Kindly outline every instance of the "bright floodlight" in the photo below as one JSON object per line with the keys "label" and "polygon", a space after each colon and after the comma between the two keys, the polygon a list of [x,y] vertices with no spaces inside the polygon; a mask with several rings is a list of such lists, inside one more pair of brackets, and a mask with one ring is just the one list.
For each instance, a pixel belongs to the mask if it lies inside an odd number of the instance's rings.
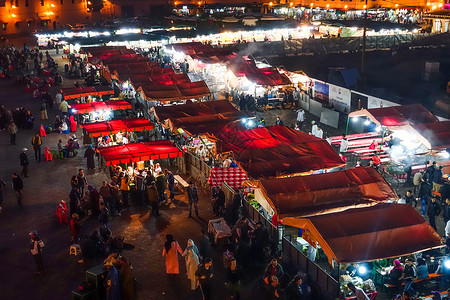
{"label": "bright floodlight", "polygon": [[363,123],[367,126],[370,125],[370,121],[368,120],[367,120]]}
{"label": "bright floodlight", "polygon": [[253,127],[255,125],[254,121],[250,120],[249,119],[247,123],[248,127]]}
{"label": "bright floodlight", "polygon": [[358,117],[353,117],[352,120],[353,122],[357,122],[358,121]]}
{"label": "bright floodlight", "polygon": [[367,271],[367,268],[365,266],[362,266],[358,267],[358,273],[361,275],[365,275]]}
{"label": "bright floodlight", "polygon": [[78,111],[75,109],[70,110],[73,112],[71,113],[76,113]]}
{"label": "bright floodlight", "polygon": [[444,151],[443,156],[446,160],[447,159],[450,158],[450,153],[446,151]]}
{"label": "bright floodlight", "polygon": [[450,269],[450,259],[446,259],[444,262],[444,266],[448,269]]}
{"label": "bright floodlight", "polygon": [[246,119],[242,119],[241,121],[244,125],[245,123],[246,125],[247,121]]}
{"label": "bright floodlight", "polygon": [[377,126],[376,129],[377,132],[381,132],[381,127],[379,126]]}

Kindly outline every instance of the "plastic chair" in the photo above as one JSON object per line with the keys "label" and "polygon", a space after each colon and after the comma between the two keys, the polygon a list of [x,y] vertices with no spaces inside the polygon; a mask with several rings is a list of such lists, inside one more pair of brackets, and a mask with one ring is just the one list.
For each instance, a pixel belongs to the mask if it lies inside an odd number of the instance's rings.
{"label": "plastic chair", "polygon": [[73,255],[78,256],[76,255],[81,254],[81,249],[79,244],[72,244],[70,247],[69,254],[71,255]]}

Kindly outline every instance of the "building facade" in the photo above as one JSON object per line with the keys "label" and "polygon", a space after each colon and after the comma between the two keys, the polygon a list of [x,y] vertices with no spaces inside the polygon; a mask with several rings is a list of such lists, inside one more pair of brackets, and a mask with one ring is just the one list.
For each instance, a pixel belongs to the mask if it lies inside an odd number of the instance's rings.
{"label": "building facade", "polygon": [[68,24],[91,24],[91,13],[87,11],[87,0],[0,0],[0,35],[13,34],[27,32],[31,32],[35,30],[51,30],[63,28]]}

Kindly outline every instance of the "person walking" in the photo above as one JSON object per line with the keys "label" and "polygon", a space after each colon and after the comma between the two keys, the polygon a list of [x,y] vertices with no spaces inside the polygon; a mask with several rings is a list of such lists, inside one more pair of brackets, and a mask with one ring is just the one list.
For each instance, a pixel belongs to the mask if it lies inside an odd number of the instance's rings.
{"label": "person walking", "polygon": [[226,283],[225,283],[231,296],[231,299],[238,300],[240,300],[240,294],[242,289],[243,273],[241,269],[237,264],[237,262],[235,258],[233,258],[230,263],[230,265],[227,269]]}
{"label": "person walking", "polygon": [[199,251],[195,244],[194,244],[193,240],[189,239],[187,243],[187,246],[182,255],[185,259],[186,266],[187,276],[190,281],[191,285],[191,290],[196,290],[198,286],[198,281],[196,275],[195,277],[195,273],[199,264]]}
{"label": "person walking", "polygon": [[211,242],[209,238],[204,230],[201,230],[201,234],[202,236],[199,243],[199,251],[201,260],[203,261],[207,258],[211,256]]}
{"label": "person walking", "polygon": [[180,254],[184,253],[178,243],[171,234],[167,234],[166,236],[166,240],[163,251],[162,256],[165,257],[166,271],[167,274],[179,274],[179,270],[178,253]]}
{"label": "person walking", "polygon": [[15,192],[17,198],[18,204],[20,208],[23,208],[22,203],[22,192],[24,187],[22,179],[15,173],[13,173],[12,178],[13,188]]}
{"label": "person walking", "polygon": [[166,202],[166,198],[165,193],[167,182],[166,177],[165,177],[163,172],[161,171],[159,171],[156,177],[156,186],[158,193],[159,198],[159,202],[163,203]]}
{"label": "person walking", "polygon": [[48,120],[47,104],[45,100],[43,100],[45,99],[41,100],[40,110],[41,114],[41,120]]}
{"label": "person walking", "polygon": [[31,141],[32,147],[32,148],[34,151],[35,155],[35,159],[40,162],[41,162],[41,149],[42,141],[40,135],[39,137],[39,133],[35,133],[35,134]]}
{"label": "person walking", "polygon": [[137,204],[141,206],[144,205],[145,201],[145,187],[146,189],[144,182],[145,178],[143,175],[143,170],[139,170],[138,174],[136,175],[134,180],[135,182],[138,203]]}
{"label": "person walking", "polygon": [[427,202],[431,195],[431,189],[430,184],[426,181],[422,181],[422,182],[420,185],[419,193],[419,197],[421,201],[421,212],[423,217],[425,216],[426,212],[426,208]]}
{"label": "person walking", "polygon": [[198,190],[196,186],[194,184],[192,180],[191,182],[190,180],[189,185],[187,188],[189,211],[189,216],[187,217],[191,218],[192,216],[192,205],[194,205],[195,213],[197,217],[199,217],[198,210]]}
{"label": "person walking", "polygon": [[42,250],[45,246],[45,245],[39,237],[37,232],[38,231],[34,230],[29,233],[29,235],[31,239],[29,247],[34,259],[36,267],[36,275],[41,275],[44,270],[43,263],[42,254]]}
{"label": "person walking", "polygon": [[25,177],[28,177],[28,168],[29,162],[27,154],[26,155],[27,148],[23,148],[22,151],[23,152],[19,155],[20,163],[21,167],[22,165],[22,170],[21,175]]}
{"label": "person walking", "polygon": [[94,158],[95,154],[95,150],[94,150],[92,145],[89,145],[87,149],[85,151],[84,158],[88,159],[87,160],[87,169],[95,169],[95,160]]}
{"label": "person walking", "polygon": [[114,266],[112,261],[108,260],[105,264],[106,269],[107,267],[108,273],[105,279],[106,297],[107,300],[119,300],[121,299],[120,288],[119,275],[117,270]]}
{"label": "person walking", "polygon": [[168,187],[170,195],[169,197],[170,199],[169,203],[172,203],[175,199],[174,200],[175,192],[175,179],[173,173],[169,170],[165,169],[164,172],[167,179]]}
{"label": "person walking", "polygon": [[87,179],[86,177],[83,169],[79,169],[79,172],[77,176],[78,180],[78,184],[80,195],[84,195],[84,191],[85,189],[88,185]]}
{"label": "person walking", "polygon": [[16,125],[12,120],[8,126],[8,131],[10,135],[10,144],[12,145],[16,145],[16,136],[18,131],[18,127]]}
{"label": "person walking", "polygon": [[153,180],[147,188],[148,199],[151,207],[152,213],[154,215],[160,215],[159,210],[159,200],[158,191],[157,191],[155,182]]}
{"label": "person walking", "polygon": [[81,226],[79,222],[79,215],[75,213],[72,216],[70,224],[71,230],[71,242],[78,243],[79,241],[79,235],[81,227]]}
{"label": "person walking", "polygon": [[417,197],[418,195],[418,191],[420,190],[420,186],[423,181],[424,181],[423,176],[424,174],[424,170],[420,170],[420,171],[415,174],[414,174],[413,178],[414,192],[414,197]]}
{"label": "person walking", "polygon": [[300,127],[302,127],[304,122],[304,117],[305,113],[303,109],[301,108],[296,111],[297,113],[296,122],[297,120],[297,125]]}
{"label": "person walking", "polygon": [[430,225],[437,231],[435,219],[440,214],[441,210],[440,205],[436,202],[436,198],[432,196],[431,201],[428,205],[428,209],[427,213],[429,220]]}
{"label": "person walking", "polygon": [[346,136],[343,136],[343,138],[340,144],[339,152],[342,153],[343,153],[347,152],[348,146],[349,144]]}
{"label": "person walking", "polygon": [[98,220],[100,225],[108,225],[109,217],[109,212],[104,203],[104,202],[99,202],[100,212]]}
{"label": "person walking", "polygon": [[64,118],[65,117],[68,115],[68,108],[69,106],[66,100],[64,98],[60,104],[60,109]]}
{"label": "person walking", "polygon": [[206,258],[203,264],[199,265],[195,274],[198,278],[203,296],[203,300],[208,300],[212,299],[211,296],[211,288],[213,280],[213,271],[212,264],[213,266],[212,259],[210,258]]}
{"label": "person walking", "polygon": [[130,180],[128,174],[124,172],[122,172],[122,176],[120,180],[120,188],[122,196],[122,200],[124,207],[128,208],[129,207],[130,187]]}

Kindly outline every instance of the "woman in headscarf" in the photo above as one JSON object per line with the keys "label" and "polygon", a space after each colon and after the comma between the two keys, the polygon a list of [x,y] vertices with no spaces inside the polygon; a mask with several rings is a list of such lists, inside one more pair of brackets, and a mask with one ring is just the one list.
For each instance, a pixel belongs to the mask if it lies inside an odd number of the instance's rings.
{"label": "woman in headscarf", "polygon": [[69,118],[70,127],[70,131],[72,132],[76,132],[77,130],[77,123],[74,117],[74,115],[71,115]]}
{"label": "woman in headscarf", "polygon": [[89,145],[87,149],[85,151],[84,157],[87,158],[87,168],[90,169],[95,169],[95,162],[94,158],[95,154],[95,151],[92,146],[93,145]]}
{"label": "woman in headscarf", "polygon": [[191,281],[191,290],[196,290],[198,286],[198,281],[196,275],[195,277],[195,273],[199,264],[199,253],[198,249],[194,243],[193,240],[189,239],[187,243],[187,246],[182,255],[185,259],[187,274],[188,279]]}
{"label": "woman in headscarf", "polygon": [[403,268],[399,260],[397,259],[395,260],[394,261],[394,268],[390,271],[389,278],[389,283],[398,287],[401,283],[400,277],[401,278],[403,274]]}
{"label": "woman in headscarf", "polygon": [[179,245],[178,243],[171,234],[167,234],[166,236],[166,240],[163,251],[162,255],[165,257],[166,267],[166,273],[169,274],[179,274],[179,272],[178,253],[182,254],[182,250]]}

